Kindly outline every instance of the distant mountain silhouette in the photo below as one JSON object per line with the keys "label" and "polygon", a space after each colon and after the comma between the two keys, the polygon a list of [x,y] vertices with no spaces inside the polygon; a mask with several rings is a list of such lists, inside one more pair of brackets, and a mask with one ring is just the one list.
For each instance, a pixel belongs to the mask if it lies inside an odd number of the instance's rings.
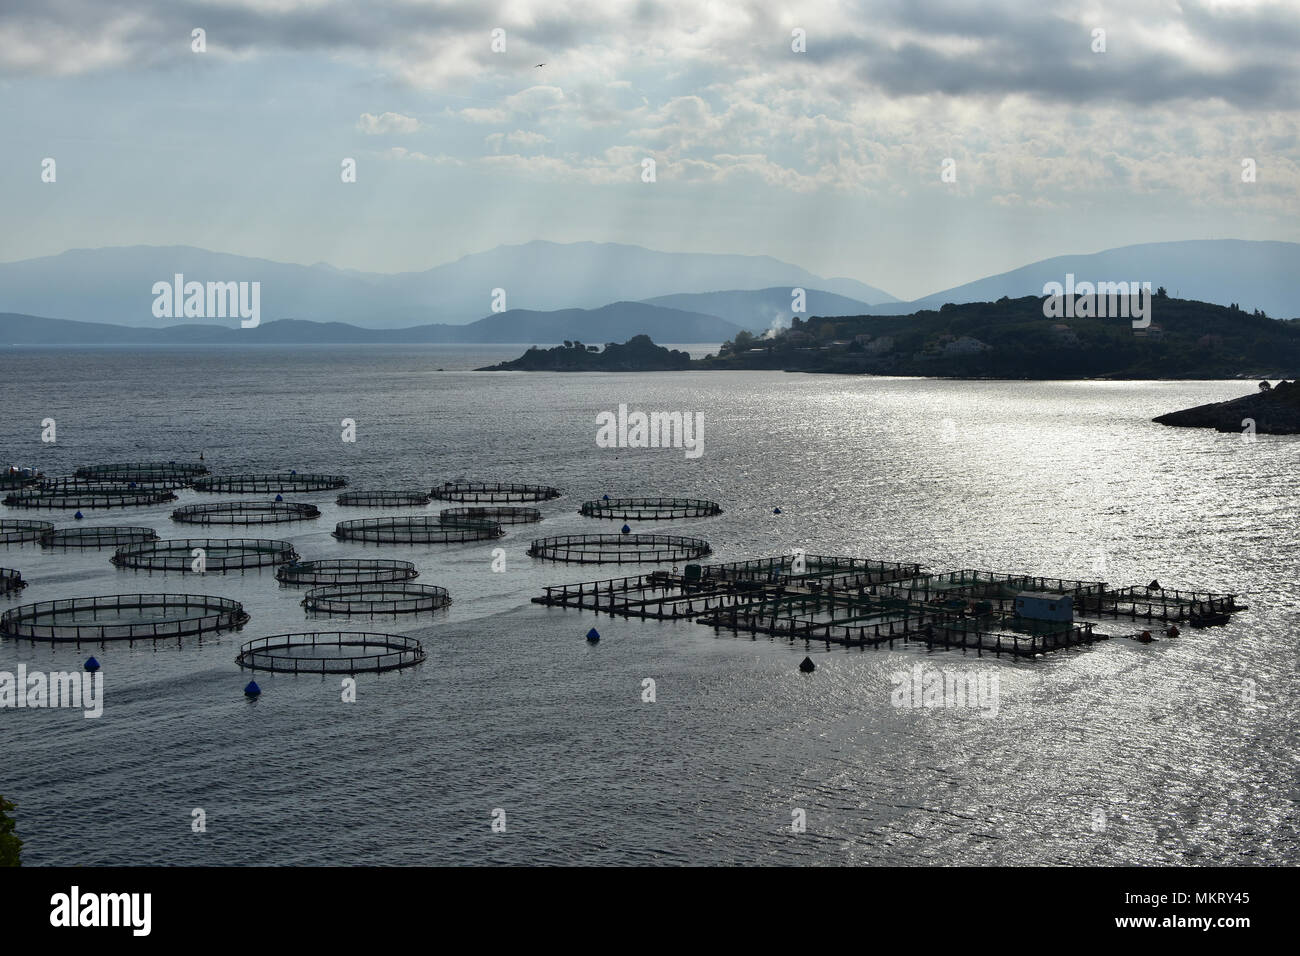
{"label": "distant mountain silhouette", "polygon": [[[389,328],[431,324],[465,324],[490,313],[494,288],[505,290],[507,308],[540,311],[575,308],[598,308],[613,302],[642,300],[661,295],[731,289],[761,289],[778,285],[825,289],[870,303],[893,301],[893,296],[854,280],[821,278],[802,268],[765,256],[657,252],[632,245],[586,242],[563,244],[541,241],[501,247],[420,272],[381,274],[343,270],[324,264],[305,266],[219,253],[186,246],[140,246],[72,250],[58,255],[0,264],[0,310],[136,326],[156,326],[163,322],[152,314],[153,284],[182,273],[188,282],[260,281],[262,321],[291,318],[343,322],[366,328]],[[237,320],[203,319],[210,324],[237,325]]]}
{"label": "distant mountain silhouette", "polygon": [[574,339],[592,344],[625,341],[642,332],[672,343],[720,343],[741,331],[741,327],[716,317],[636,302],[617,302],[593,310],[569,309],[547,312],[513,309],[464,325],[435,324],[395,329],[368,329],[344,323],[324,323],[301,320],[265,321],[255,329],[227,328],[204,321],[177,319],[162,327],[134,327],[112,324],[74,321],[0,312],[0,347],[11,345],[285,344],[405,344],[432,343],[483,344],[555,344]]}
{"label": "distant mountain silhouette", "polygon": [[[701,293],[683,293],[656,297],[646,300],[649,304],[714,315],[754,332],[762,332],[776,325],[788,326],[792,317],[792,288],[787,286],[755,290],[736,290]],[[803,316],[818,316],[831,317],[861,315],[870,312],[871,306],[863,301],[815,289],[805,289]]]}
{"label": "distant mountain silhouette", "polygon": [[947,303],[993,301],[1002,297],[1041,296],[1046,281],[1064,282],[1066,273],[1073,273],[1078,281],[1150,281],[1153,289],[1164,286],[1173,297],[1225,305],[1236,304],[1248,312],[1260,308],[1272,317],[1300,318],[1300,243],[1224,239],[1138,244],[1089,254],[1054,257],[907,302],[890,305],[874,305],[864,314],[891,315],[938,308]]}

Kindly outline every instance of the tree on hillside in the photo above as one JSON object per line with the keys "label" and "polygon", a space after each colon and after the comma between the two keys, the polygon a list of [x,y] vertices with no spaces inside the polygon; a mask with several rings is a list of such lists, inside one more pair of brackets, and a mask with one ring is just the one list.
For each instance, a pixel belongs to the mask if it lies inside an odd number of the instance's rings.
{"label": "tree on hillside", "polygon": [[1267,392],[1272,390],[1272,384],[1268,381],[1260,381],[1258,387],[1260,392]]}

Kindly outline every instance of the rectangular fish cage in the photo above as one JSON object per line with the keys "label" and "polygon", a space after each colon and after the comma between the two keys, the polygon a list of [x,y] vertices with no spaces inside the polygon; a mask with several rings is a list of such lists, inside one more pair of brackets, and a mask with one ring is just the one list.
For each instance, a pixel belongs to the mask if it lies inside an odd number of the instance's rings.
{"label": "rectangular fish cage", "polygon": [[1106,588],[1105,582],[1073,580],[1017,573],[1007,573],[969,569],[915,576],[885,586],[890,592],[914,601],[924,601],[954,597],[979,598],[998,603],[1012,603],[1017,595],[1026,592],[1046,592],[1073,596],[1077,607],[1084,598],[1099,596]]}
{"label": "rectangular fish cage", "polygon": [[853,557],[803,554],[799,556],[789,555],[707,565],[701,569],[706,578],[721,580],[748,580],[771,584],[814,586],[826,588],[859,588],[914,578],[920,574],[920,564],[881,561]]}
{"label": "rectangular fish cage", "polygon": [[688,619],[727,607],[759,600],[772,592],[764,585],[748,582],[727,582],[703,580],[695,583],[665,571],[574,584],[546,587],[544,595],[532,599],[534,603],[588,610],[622,616],[671,620]]}
{"label": "rectangular fish cage", "polygon": [[1179,622],[1214,615],[1229,615],[1243,609],[1236,602],[1236,595],[1230,594],[1134,586],[1117,589],[1106,589],[1100,594],[1086,596],[1079,606],[1080,613],[1102,616]]}
{"label": "rectangular fish cage", "polygon": [[758,634],[854,646],[865,646],[904,640],[928,623],[942,620],[941,612],[894,598],[871,599],[860,595],[823,593],[814,594],[794,593],[765,599],[759,602],[734,606],[698,617],[698,623],[739,633]]}

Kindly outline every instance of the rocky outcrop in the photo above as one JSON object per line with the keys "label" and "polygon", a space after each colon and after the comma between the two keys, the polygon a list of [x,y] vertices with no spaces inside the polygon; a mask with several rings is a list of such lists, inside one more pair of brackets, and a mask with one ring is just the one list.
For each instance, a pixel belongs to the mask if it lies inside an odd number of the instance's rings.
{"label": "rocky outcrop", "polygon": [[1248,427],[1247,420],[1253,421],[1255,432],[1263,434],[1300,434],[1300,382],[1282,382],[1270,389],[1228,401],[1203,405],[1166,414],[1152,419],[1157,423],[1179,427],[1199,427],[1212,428],[1221,432],[1242,432]]}

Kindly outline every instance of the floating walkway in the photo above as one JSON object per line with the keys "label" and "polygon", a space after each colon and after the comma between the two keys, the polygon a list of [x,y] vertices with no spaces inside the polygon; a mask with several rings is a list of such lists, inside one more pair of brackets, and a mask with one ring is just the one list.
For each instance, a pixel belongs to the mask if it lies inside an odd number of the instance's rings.
{"label": "floating walkway", "polygon": [[[657,620],[692,620],[720,631],[854,647],[922,643],[929,647],[1028,656],[1092,644],[1109,636],[1095,631],[1095,622],[1077,620],[1075,614],[1191,621],[1195,624],[1224,623],[1227,615],[1243,609],[1233,595],[1144,588],[1108,589],[1106,583],[970,569],[926,575],[919,565],[848,557],[800,554],[711,565],[688,565],[685,575],[666,571],[549,587],[533,603]],[[1070,599],[1073,603],[1063,619],[1037,619],[1016,599]]]}

